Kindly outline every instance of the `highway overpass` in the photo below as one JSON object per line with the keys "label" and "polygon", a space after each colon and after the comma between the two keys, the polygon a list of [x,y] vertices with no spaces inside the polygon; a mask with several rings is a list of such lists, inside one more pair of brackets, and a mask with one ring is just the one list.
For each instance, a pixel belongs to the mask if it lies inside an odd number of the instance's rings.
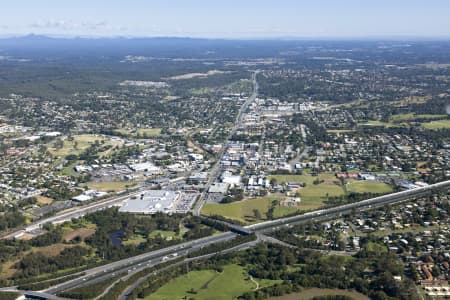
{"label": "highway overpass", "polygon": [[259,236],[258,240],[261,240],[262,233],[279,229],[282,225],[298,224],[310,222],[316,222],[339,217],[343,215],[348,214],[355,210],[370,210],[378,207],[410,200],[430,195],[436,192],[450,190],[450,180],[428,186],[400,192],[373,198],[354,203],[347,204],[339,206],[306,213],[301,215],[274,220],[243,227],[231,224],[230,228],[234,228],[233,232],[226,232],[218,235],[187,242],[162,249],[146,253],[87,270],[83,271],[84,275],[52,287],[44,291],[49,294],[55,294],[58,292],[94,283],[114,277],[120,274],[125,274],[130,271],[135,272],[158,264],[166,260],[162,257],[176,254],[185,255],[209,245],[229,241],[233,239],[237,236],[237,232],[244,234],[255,232]]}

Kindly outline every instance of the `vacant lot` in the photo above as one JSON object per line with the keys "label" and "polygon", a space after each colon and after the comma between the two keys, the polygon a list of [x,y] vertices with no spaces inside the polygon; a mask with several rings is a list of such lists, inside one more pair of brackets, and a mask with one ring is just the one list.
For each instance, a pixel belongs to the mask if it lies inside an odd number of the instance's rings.
{"label": "vacant lot", "polygon": [[129,182],[90,182],[86,184],[89,188],[90,189],[95,189],[95,190],[108,192],[111,191],[115,192],[124,190],[135,185],[135,183]]}
{"label": "vacant lot", "polygon": [[196,78],[205,78],[209,76],[220,74],[223,74],[230,73],[229,71],[211,70],[205,73],[190,73],[174,76],[167,78],[164,79],[175,80],[182,80]]}
{"label": "vacant lot", "polygon": [[385,183],[381,182],[373,181],[352,181],[347,184],[347,190],[352,192],[359,193],[371,193],[382,194],[389,193],[393,192],[393,188],[389,185]]}
{"label": "vacant lot", "polygon": [[[254,290],[257,286],[253,281],[249,280],[249,277],[243,267],[236,265],[228,265],[223,267],[223,272],[219,273],[213,270],[208,270],[194,271],[190,272],[186,275],[178,277],[173,280],[159,289],[154,293],[145,298],[147,300],[184,299],[194,298],[197,300],[225,300],[234,299],[246,292]],[[255,279],[259,284],[260,288],[270,286],[278,282],[274,280],[261,280]]]}
{"label": "vacant lot", "polygon": [[37,196],[36,198],[38,203],[41,204],[45,205],[50,204],[54,201],[52,198],[50,198],[43,196]]}

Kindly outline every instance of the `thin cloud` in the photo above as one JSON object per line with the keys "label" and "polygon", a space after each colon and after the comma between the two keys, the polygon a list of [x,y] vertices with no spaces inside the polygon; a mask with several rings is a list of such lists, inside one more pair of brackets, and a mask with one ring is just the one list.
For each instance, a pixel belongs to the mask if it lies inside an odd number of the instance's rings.
{"label": "thin cloud", "polygon": [[51,19],[46,20],[40,20],[36,22],[29,24],[29,27],[35,29],[46,29],[69,30],[99,30],[110,29],[106,21],[92,22],[76,22],[69,20],[65,20],[61,19],[59,20]]}

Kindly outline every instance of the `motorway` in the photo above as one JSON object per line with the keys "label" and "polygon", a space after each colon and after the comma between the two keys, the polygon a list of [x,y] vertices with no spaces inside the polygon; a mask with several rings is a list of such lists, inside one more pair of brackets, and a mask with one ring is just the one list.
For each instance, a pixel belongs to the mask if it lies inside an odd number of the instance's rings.
{"label": "motorway", "polygon": [[244,228],[257,232],[265,232],[279,229],[279,226],[293,224],[299,224],[314,221],[329,219],[341,216],[345,214],[349,214],[356,210],[368,210],[387,205],[401,202],[429,195],[434,192],[441,191],[446,191],[450,189],[450,180],[449,180],[423,187],[413,189],[390,194],[365,200],[326,209],[309,212],[304,214],[291,217],[277,219],[277,220],[263,222],[256,224],[247,226]]}
{"label": "motorway", "polygon": [[239,127],[241,126],[242,122],[242,118],[249,105],[254,102],[258,94],[258,85],[256,77],[257,77],[258,71],[256,71],[252,74],[253,88],[253,92],[251,96],[242,104],[240,108],[233,127],[230,131],[224,142],[223,146],[218,154],[218,158],[216,162],[210,171],[209,178],[205,186],[204,190],[195,204],[195,206],[193,209],[193,214],[197,216],[201,215],[201,210],[206,201],[206,196],[210,186],[217,180],[220,174],[220,164],[229,143]]}
{"label": "motorway", "polygon": [[128,287],[122,294],[119,298],[121,300],[127,299],[127,295],[131,293],[135,289],[150,276],[155,275],[163,271],[189,262],[207,259],[219,254],[223,254],[235,251],[239,251],[247,249],[257,244],[260,240],[257,240],[245,243],[244,243],[228,249],[223,250],[217,253],[213,253],[200,256],[191,258],[187,258],[182,261],[175,263],[157,271],[151,274],[145,276],[136,281],[133,285]]}
{"label": "motorway", "polygon": [[222,243],[234,239],[237,235],[236,233],[228,232],[179,244],[158,250],[149,252],[136,256],[124,259],[111,263],[82,271],[83,275],[79,277],[57,285],[45,290],[46,293],[54,294],[64,290],[66,290],[88,284],[91,285],[91,284],[115,277],[121,274],[134,273],[146,268],[154,266],[171,258],[174,258],[178,256],[183,256],[202,248],[217,243]]}
{"label": "motorway", "polygon": [[[264,236],[263,233],[279,229],[283,226],[288,226],[310,222],[317,222],[329,219],[341,217],[343,215],[352,213],[355,210],[367,210],[420,197],[426,196],[434,192],[443,190],[446,191],[450,188],[450,180],[424,187],[391,194],[340,206],[316,211],[297,216],[278,219],[244,227],[243,234],[250,232],[257,233],[258,241],[278,242]],[[194,250],[216,243],[228,241],[236,237],[237,233],[227,232],[219,235],[205,238],[185,243],[123,260],[86,271],[84,276],[67,282],[56,287],[46,290],[47,293],[52,293],[79,286],[87,282],[92,283],[116,276],[119,272],[124,273],[130,271],[134,273],[139,271],[145,268],[153,266],[164,261],[161,255],[168,256],[175,254],[185,255]],[[148,259],[156,258],[149,264]],[[239,232],[239,227],[233,226]]]}
{"label": "motorway", "polygon": [[79,218],[87,214],[113,206],[120,203],[125,200],[140,193],[140,191],[136,192],[133,192],[125,195],[117,196],[103,200],[98,201],[82,206],[77,206],[61,212],[60,213],[50,217],[42,219],[27,225],[27,227],[23,229],[17,230],[1,237],[2,238],[12,238],[18,236],[19,234],[37,229],[43,226],[44,224],[51,223],[55,224],[64,222],[69,221],[74,218]]}
{"label": "motorway", "polygon": [[[45,292],[52,294],[65,290],[105,280],[116,276],[120,274],[134,273],[146,268],[154,266],[166,260],[172,256],[176,255],[182,256],[206,246],[231,240],[238,235],[232,232],[226,232],[218,235],[187,242],[166,248],[146,253],[87,270],[83,271],[84,275],[78,278],[73,279],[45,290]],[[317,222],[329,219],[341,217],[342,215],[351,213],[355,210],[367,210],[420,197],[426,196],[434,192],[443,190],[446,191],[450,188],[450,180],[420,188],[404,191],[336,207],[311,212],[296,216],[278,219],[244,227],[246,231],[242,233],[255,232],[259,240],[271,241],[263,237],[263,233],[279,229],[283,226],[288,226],[310,222]]]}

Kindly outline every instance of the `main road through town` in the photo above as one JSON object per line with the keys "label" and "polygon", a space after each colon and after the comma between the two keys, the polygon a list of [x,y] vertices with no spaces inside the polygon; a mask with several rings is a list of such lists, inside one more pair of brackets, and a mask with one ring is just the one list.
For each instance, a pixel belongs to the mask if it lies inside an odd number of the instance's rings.
{"label": "main road through town", "polygon": [[198,216],[201,214],[201,210],[207,199],[207,193],[210,187],[218,178],[220,174],[221,162],[226,150],[229,143],[239,127],[242,126],[243,116],[250,104],[254,102],[258,95],[258,88],[257,77],[258,71],[256,71],[252,74],[253,90],[252,95],[247,98],[247,99],[241,106],[236,117],[234,124],[225,140],[221,149],[217,157],[218,157],[216,162],[213,166],[210,171],[209,178],[205,186],[204,191],[200,195],[193,209],[193,213]]}
{"label": "main road through town", "polygon": [[[53,224],[66,222],[74,218],[78,218],[90,213],[116,205],[127,199],[140,193],[140,190],[123,195],[119,195],[106,199],[93,202],[86,205],[74,207],[60,212],[53,216],[39,220],[30,224],[23,228],[0,236],[0,238],[11,238],[19,236],[27,231],[31,231],[39,228],[46,223],[53,223]],[[220,173],[220,163],[230,140],[242,123],[243,115],[249,106],[256,98],[258,94],[258,86],[256,77],[259,71],[255,71],[252,75],[253,88],[253,92],[241,106],[235,120],[234,126],[233,126],[225,140],[224,145],[218,155],[218,159],[210,171],[209,180],[208,180],[204,190],[197,201],[193,209],[194,215],[200,215],[200,212],[206,200],[207,192],[212,183],[216,181]]]}

